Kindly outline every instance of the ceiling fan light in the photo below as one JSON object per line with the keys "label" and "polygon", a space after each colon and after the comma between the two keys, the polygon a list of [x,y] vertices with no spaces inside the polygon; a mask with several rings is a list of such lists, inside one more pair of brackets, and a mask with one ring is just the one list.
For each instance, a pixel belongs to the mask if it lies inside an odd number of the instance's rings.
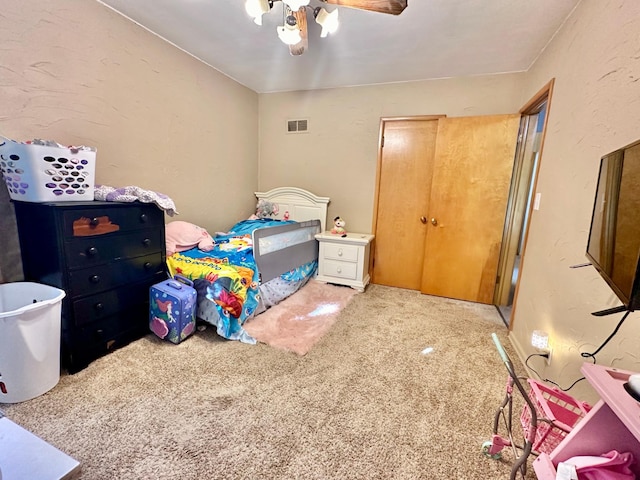
{"label": "ceiling fan light", "polygon": [[310,1],[311,0],[283,0],[283,4],[284,3],[289,6],[289,7],[293,12],[297,11],[301,8],[300,7],[309,5]]}
{"label": "ceiling fan light", "polygon": [[333,34],[337,29],[339,25],[339,21],[338,17],[339,11],[336,9],[329,13],[323,8],[318,7],[314,11],[315,20],[322,28],[321,37],[325,37],[329,34]]}
{"label": "ceiling fan light", "polygon": [[248,14],[252,17],[257,25],[262,25],[262,15],[269,12],[271,10],[271,6],[268,0],[246,0],[245,5],[245,9]]}
{"label": "ceiling fan light", "polygon": [[284,43],[288,45],[295,45],[299,43],[302,39],[300,31],[295,23],[291,24],[288,19],[285,25],[276,27],[279,39]]}

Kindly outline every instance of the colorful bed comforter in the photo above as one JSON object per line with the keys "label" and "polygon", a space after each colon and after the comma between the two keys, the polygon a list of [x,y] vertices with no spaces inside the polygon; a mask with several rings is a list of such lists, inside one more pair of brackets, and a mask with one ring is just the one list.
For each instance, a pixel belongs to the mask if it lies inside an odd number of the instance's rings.
{"label": "colorful bed comforter", "polygon": [[232,227],[228,234],[214,236],[215,247],[211,252],[205,252],[195,248],[169,256],[166,261],[171,275],[179,274],[193,281],[198,294],[197,317],[216,326],[218,334],[225,338],[253,344],[257,341],[243,330],[242,326],[247,320],[300,288],[316,270],[316,262],[302,266],[266,283],[262,288],[264,292],[264,300],[261,291],[259,272],[253,254],[252,233],[254,229],[282,225],[287,222],[264,219],[242,221]]}

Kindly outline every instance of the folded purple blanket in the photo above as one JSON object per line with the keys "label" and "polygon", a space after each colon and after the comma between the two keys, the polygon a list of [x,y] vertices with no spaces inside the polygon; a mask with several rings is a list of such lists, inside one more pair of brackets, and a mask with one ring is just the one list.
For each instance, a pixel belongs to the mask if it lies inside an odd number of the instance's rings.
{"label": "folded purple blanket", "polygon": [[130,202],[139,201],[145,203],[154,203],[160,208],[166,212],[170,217],[178,214],[173,200],[166,195],[156,192],[150,190],[146,190],[136,186],[129,186],[118,188],[105,185],[95,185],[94,200],[120,202]]}

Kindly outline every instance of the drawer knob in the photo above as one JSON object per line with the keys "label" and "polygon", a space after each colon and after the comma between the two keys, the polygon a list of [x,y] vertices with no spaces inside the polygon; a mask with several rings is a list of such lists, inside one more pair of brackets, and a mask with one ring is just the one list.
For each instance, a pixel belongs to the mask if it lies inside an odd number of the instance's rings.
{"label": "drawer knob", "polygon": [[146,262],[144,265],[144,269],[147,270],[151,269],[153,266],[154,265],[150,262]]}
{"label": "drawer knob", "polygon": [[341,248],[338,250],[338,256],[342,256],[343,254],[343,252]]}
{"label": "drawer knob", "polygon": [[100,282],[100,276],[98,275],[93,275],[89,277],[89,281],[94,284],[96,284]]}
{"label": "drawer knob", "polygon": [[143,246],[148,247],[151,243],[150,239],[146,238],[142,241]]}
{"label": "drawer knob", "polygon": [[146,223],[148,220],[148,216],[146,214],[142,214],[141,213],[140,218],[141,223]]}
{"label": "drawer knob", "polygon": [[100,302],[94,305],[94,309],[99,312],[103,311],[104,309],[104,304]]}
{"label": "drawer knob", "polygon": [[91,257],[93,257],[97,255],[98,251],[99,250],[95,247],[89,247],[86,251],[87,255]]}
{"label": "drawer knob", "polygon": [[342,271],[341,267],[337,267],[337,273],[342,273]]}
{"label": "drawer knob", "polygon": [[99,225],[99,218],[97,217],[93,217],[90,221],[90,225],[93,227],[95,227]]}

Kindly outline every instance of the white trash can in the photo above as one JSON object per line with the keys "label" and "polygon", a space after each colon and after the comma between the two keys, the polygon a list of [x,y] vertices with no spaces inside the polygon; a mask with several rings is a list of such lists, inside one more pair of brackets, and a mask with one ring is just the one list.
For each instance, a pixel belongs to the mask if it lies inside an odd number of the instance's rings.
{"label": "white trash can", "polygon": [[0,285],[0,403],[16,403],[34,398],[50,390],[59,382],[60,374],[61,303],[66,294],[63,290],[46,285],[29,282],[14,282]]}

